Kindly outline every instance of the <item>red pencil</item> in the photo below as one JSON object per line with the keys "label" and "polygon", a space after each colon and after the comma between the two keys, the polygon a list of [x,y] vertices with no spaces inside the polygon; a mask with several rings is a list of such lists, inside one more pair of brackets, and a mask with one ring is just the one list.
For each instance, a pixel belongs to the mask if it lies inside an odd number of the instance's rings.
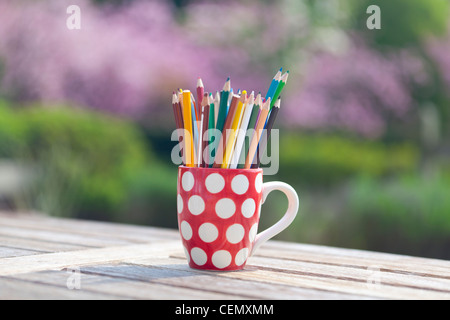
{"label": "red pencil", "polygon": [[200,119],[203,104],[202,104],[204,93],[204,86],[201,78],[199,77],[197,81],[197,86],[196,90],[197,94],[197,99],[196,112],[198,116],[197,120],[199,121]]}
{"label": "red pencil", "polygon": [[[178,96],[175,92],[173,92],[172,99],[172,103],[175,120],[177,129],[180,130],[184,129],[184,124],[182,114],[181,106],[179,101]],[[180,132],[178,132],[178,140],[180,144],[183,142],[183,138],[184,134]],[[182,157],[182,163],[185,164],[184,154],[183,150],[180,150]]]}

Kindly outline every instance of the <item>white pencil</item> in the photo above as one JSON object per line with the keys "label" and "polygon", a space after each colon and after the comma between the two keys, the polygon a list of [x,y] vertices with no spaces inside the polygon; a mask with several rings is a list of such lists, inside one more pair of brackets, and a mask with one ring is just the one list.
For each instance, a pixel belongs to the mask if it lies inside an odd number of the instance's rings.
{"label": "white pencil", "polygon": [[220,94],[217,90],[216,93],[216,95],[214,101],[214,120],[214,128],[217,128],[217,122],[219,110],[220,104]]}
{"label": "white pencil", "polygon": [[252,111],[254,102],[254,91],[250,95],[242,117],[241,123],[239,128],[235,146],[232,156],[229,168],[236,169],[239,163],[239,159],[241,154],[242,148],[243,143],[244,143],[248,125]]}

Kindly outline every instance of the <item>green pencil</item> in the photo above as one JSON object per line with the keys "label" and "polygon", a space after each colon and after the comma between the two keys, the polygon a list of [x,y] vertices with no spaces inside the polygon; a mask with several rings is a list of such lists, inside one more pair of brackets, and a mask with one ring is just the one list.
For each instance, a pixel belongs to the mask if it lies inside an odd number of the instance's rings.
{"label": "green pencil", "polygon": [[287,72],[283,74],[281,78],[277,88],[271,101],[270,110],[272,110],[273,105],[274,105],[281,93],[284,87],[285,86],[289,75],[289,71],[287,71]]}
{"label": "green pencil", "polygon": [[228,103],[228,99],[230,92],[231,87],[230,78],[228,78],[224,85],[223,89],[221,93],[220,104],[218,112],[218,117],[217,121],[216,128],[217,129],[221,131],[223,130],[223,128],[227,114]]}
{"label": "green pencil", "polygon": [[215,108],[214,99],[211,92],[210,94],[209,92],[209,98],[208,103],[210,104],[209,117],[209,123],[208,128],[211,129],[215,129]]}
{"label": "green pencil", "polygon": [[[228,108],[228,99],[230,92],[231,86],[230,79],[228,76],[228,78],[224,85],[223,89],[221,93],[219,108],[220,109],[215,112],[218,112],[217,122],[216,125],[215,129],[221,130],[219,131],[222,132],[225,122],[227,116]],[[210,163],[210,167],[212,167],[214,163],[215,157],[217,153],[216,151],[219,146],[219,144],[220,136],[214,140],[213,145],[213,151],[211,156],[212,158]]]}

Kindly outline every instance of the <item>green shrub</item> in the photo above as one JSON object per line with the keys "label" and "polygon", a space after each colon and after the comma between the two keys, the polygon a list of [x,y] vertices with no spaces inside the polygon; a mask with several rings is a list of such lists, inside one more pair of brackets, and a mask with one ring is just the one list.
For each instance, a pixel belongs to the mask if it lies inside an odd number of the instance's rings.
{"label": "green shrub", "polygon": [[371,179],[357,179],[349,185],[348,203],[345,220],[348,221],[349,230],[344,231],[348,234],[359,234],[359,238],[364,240],[363,246],[372,250],[399,252],[408,254],[441,258],[450,258],[449,250],[450,240],[448,236],[450,232],[450,180],[444,176],[423,177],[415,175],[384,181],[379,181]]}
{"label": "green shrub", "polygon": [[129,180],[128,187],[128,196],[122,208],[125,216],[120,221],[127,222],[133,221],[133,223],[173,228],[178,228],[177,219],[176,197],[177,187],[177,176],[178,168],[174,165],[166,165],[156,162],[152,162],[152,164],[134,171]]}
{"label": "green shrub", "polygon": [[151,159],[146,142],[138,129],[128,122],[89,111],[61,106],[47,107],[36,106],[13,111],[4,106],[0,107],[0,156],[13,158],[30,168],[32,173],[29,184],[20,197],[19,203],[23,206],[43,211],[51,215],[77,216],[101,219],[115,219],[115,215],[127,199],[130,180],[135,171],[146,166]]}
{"label": "green shrub", "polygon": [[[367,30],[367,38],[373,37],[377,44],[384,46],[394,46],[399,47],[406,46],[419,45],[429,36],[437,36],[445,34],[447,27],[449,4],[447,0],[435,0],[431,1],[413,0],[362,0],[352,0],[355,5],[355,28],[358,30]],[[381,29],[377,30],[368,30],[366,26],[366,22],[370,15],[365,12],[370,5],[375,5],[379,6],[381,13]]]}
{"label": "green shrub", "polygon": [[0,158],[11,157],[15,154],[20,153],[18,152],[24,148],[24,122],[15,114],[9,110],[8,104],[4,101],[0,100]]}
{"label": "green shrub", "polygon": [[417,169],[419,158],[419,152],[412,144],[406,144],[386,145],[380,142],[348,138],[330,135],[303,135],[292,133],[283,133],[280,137],[280,175],[294,183],[299,183],[310,186],[323,186],[337,183],[359,175],[374,177],[378,177],[407,172],[412,172]]}
{"label": "green shrub", "polygon": [[[405,176],[383,179],[368,177],[355,177],[343,185],[338,185],[327,190],[315,190],[302,186],[294,186],[300,198],[300,207],[298,215],[291,226],[279,235],[276,239],[318,244],[338,247],[342,247],[444,259],[450,259],[450,177],[444,175],[428,177],[413,174]],[[286,198],[278,194],[271,195],[262,207],[261,220],[261,229],[267,228],[281,218],[287,207]]]}

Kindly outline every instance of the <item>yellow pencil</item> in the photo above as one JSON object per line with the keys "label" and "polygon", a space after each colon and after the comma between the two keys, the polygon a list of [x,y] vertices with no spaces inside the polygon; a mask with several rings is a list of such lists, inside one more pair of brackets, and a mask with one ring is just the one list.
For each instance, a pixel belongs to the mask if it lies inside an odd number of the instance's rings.
{"label": "yellow pencil", "polygon": [[231,132],[227,142],[226,148],[224,154],[224,160],[220,168],[228,168],[229,166],[236,140],[236,137],[242,116],[243,111],[247,101],[247,95],[245,90],[244,90],[239,100],[233,120],[231,127]]}
{"label": "yellow pencil", "polygon": [[270,108],[270,104],[271,98],[268,98],[263,105],[262,109],[261,109],[260,113],[255,129],[250,145],[246,159],[244,167],[246,169],[250,169],[251,166],[262,134],[264,127]]}
{"label": "yellow pencil", "polygon": [[189,90],[184,90],[182,93],[183,117],[184,121],[185,133],[184,138],[185,144],[186,166],[190,167],[194,167],[195,162],[194,161],[194,157],[193,134],[191,104],[191,94]]}

